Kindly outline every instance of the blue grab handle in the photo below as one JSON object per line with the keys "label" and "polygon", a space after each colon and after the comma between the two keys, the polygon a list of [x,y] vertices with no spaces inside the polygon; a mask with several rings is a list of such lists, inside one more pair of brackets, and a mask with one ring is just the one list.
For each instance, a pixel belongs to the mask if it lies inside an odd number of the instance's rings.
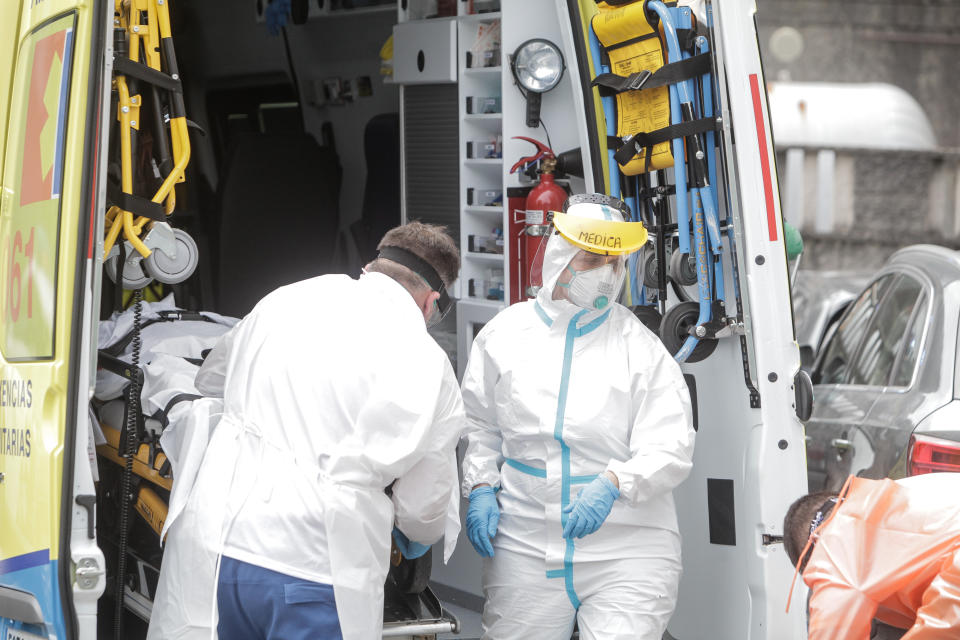
{"label": "blue grab handle", "polygon": [[[698,326],[711,320],[712,303],[710,280],[710,266],[707,261],[708,239],[701,189],[695,189],[692,195],[694,211],[693,229],[696,246],[695,256],[698,278],[699,306]],[[675,166],[674,171],[677,195],[679,250],[690,255],[690,237],[684,230],[690,227],[690,214],[686,200],[687,195],[686,170],[682,138],[674,138],[673,143]],[[668,54],[668,62],[679,62],[682,58],[672,11],[658,0],[651,0],[647,6],[658,14],[663,25]],[[686,104],[693,113],[693,100],[692,81],[687,80],[670,85],[671,101],[671,121],[673,125],[682,122],[681,104]],[[699,342],[697,337],[692,335],[687,337],[681,348],[674,357],[680,363],[687,359]],[[682,19],[689,21],[689,8],[677,9]]]}

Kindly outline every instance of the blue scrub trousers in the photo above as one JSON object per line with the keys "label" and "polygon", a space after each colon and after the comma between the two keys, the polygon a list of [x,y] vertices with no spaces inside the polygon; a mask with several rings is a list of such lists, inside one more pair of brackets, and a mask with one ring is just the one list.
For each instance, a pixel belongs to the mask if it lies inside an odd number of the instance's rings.
{"label": "blue scrub trousers", "polygon": [[333,586],[300,579],[231,558],[222,556],[217,598],[219,613],[218,636],[225,640],[343,640],[335,603]]}

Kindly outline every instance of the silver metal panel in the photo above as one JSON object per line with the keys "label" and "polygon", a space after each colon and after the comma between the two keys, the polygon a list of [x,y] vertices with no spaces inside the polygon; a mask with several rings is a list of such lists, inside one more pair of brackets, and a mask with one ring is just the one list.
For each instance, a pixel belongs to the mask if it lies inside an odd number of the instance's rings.
{"label": "silver metal panel", "polygon": [[30,624],[44,624],[44,619],[40,605],[36,597],[30,593],[4,586],[0,586],[0,618],[6,618]]}

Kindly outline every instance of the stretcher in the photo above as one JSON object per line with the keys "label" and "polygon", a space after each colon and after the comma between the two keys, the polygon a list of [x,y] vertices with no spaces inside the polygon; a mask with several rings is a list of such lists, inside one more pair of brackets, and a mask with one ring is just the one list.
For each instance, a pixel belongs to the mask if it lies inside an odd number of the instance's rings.
{"label": "stretcher", "polygon": [[[124,607],[144,621],[150,621],[163,552],[162,544],[169,520],[181,510],[198,469],[187,461],[201,459],[196,450],[205,448],[217,420],[198,420],[190,406],[202,397],[192,382],[208,350],[238,320],[211,313],[198,313],[176,308],[171,296],[157,303],[142,303],[141,314],[129,310],[103,323],[98,364],[97,415],[100,432],[96,452],[100,460],[102,499],[98,514],[101,543],[119,551],[122,539],[125,553]],[[459,620],[444,609],[428,584],[431,570],[431,554],[411,561],[403,558],[394,545],[388,577],[384,587],[384,638],[418,638],[459,631]],[[128,499],[135,515],[125,530],[119,528],[121,474],[129,458],[133,480]],[[134,428],[135,450],[128,454],[123,446],[128,440],[127,428]],[[180,488],[174,483],[175,473],[187,483]],[[139,390],[139,398],[130,397],[133,390]],[[142,357],[142,363],[134,366],[133,361]]]}
{"label": "stretcher", "polygon": [[[154,280],[168,284],[180,283],[192,274],[197,264],[197,245],[185,230],[172,228],[167,219],[176,209],[176,185],[184,181],[191,151],[182,85],[173,44],[168,3],[161,0],[114,0],[115,50],[113,83],[116,119],[111,130],[111,138],[119,155],[120,183],[109,183],[103,258],[107,273],[115,282],[130,289],[139,289]],[[151,172],[160,177],[158,185],[148,177]],[[142,118],[148,118],[150,126],[144,126]],[[149,133],[149,137],[140,136],[141,131]],[[137,194],[146,190],[149,196]]]}
{"label": "stretcher", "polygon": [[[599,89],[606,125],[610,192],[629,204],[633,218],[651,227],[652,246],[631,257],[627,300],[644,323],[656,328],[667,349],[681,362],[696,362],[711,355],[719,338],[735,334],[741,320],[727,312],[724,270],[734,255],[732,226],[720,214],[716,148],[719,120],[715,115],[710,30],[712,23],[709,6],[699,20],[688,3],[666,3],[656,0],[601,2],[589,28],[589,44],[597,75],[591,84]],[[669,306],[668,278],[679,301]],[[695,295],[686,289],[695,285]]]}

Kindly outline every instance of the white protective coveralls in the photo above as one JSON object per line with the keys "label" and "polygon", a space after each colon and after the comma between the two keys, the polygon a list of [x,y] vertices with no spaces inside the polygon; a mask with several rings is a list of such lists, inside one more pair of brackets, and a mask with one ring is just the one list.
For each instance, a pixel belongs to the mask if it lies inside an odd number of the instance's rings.
{"label": "white protective coveralls", "polygon": [[[694,440],[689,394],[679,367],[660,343],[627,308],[615,303],[602,310],[587,311],[564,300],[552,300],[554,285],[578,249],[556,233],[547,241],[543,269],[544,284],[536,299],[508,307],[485,326],[474,341],[462,388],[468,422],[462,484],[464,497],[480,482],[497,487],[501,515],[492,558],[484,559],[484,639],[568,640],[577,618],[582,639],[660,639],[675,605],[680,571],[680,543],[672,491],[691,469]],[[580,488],[608,469],[619,479],[620,494],[602,527],[582,539],[564,540],[562,509],[575,499]]]}
{"label": "white protective coveralls", "polygon": [[[340,275],[323,276],[283,287],[266,296],[212,351],[197,377],[197,388],[205,394],[224,389],[224,412],[212,436],[186,507],[171,526],[148,638],[206,638],[215,635],[218,558],[220,554],[295,577],[333,585],[344,640],[371,640],[382,636],[383,595],[394,523],[412,540],[430,545],[445,534],[445,561],[453,552],[459,527],[455,446],[464,422],[461,396],[449,360],[426,330],[423,317],[407,290],[387,275],[372,272],[356,280]],[[392,500],[383,490],[394,480]]]}

